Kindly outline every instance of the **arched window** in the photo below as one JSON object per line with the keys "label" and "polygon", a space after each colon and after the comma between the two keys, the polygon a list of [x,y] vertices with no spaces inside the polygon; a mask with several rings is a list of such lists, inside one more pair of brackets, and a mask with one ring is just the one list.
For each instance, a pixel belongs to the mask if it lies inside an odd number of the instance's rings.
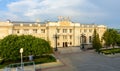
{"label": "arched window", "polygon": [[83,39],[83,43],[86,43],[86,36],[84,36]]}
{"label": "arched window", "polygon": [[86,36],[85,35],[81,35],[80,42],[83,44],[85,44],[87,40],[86,41]]}

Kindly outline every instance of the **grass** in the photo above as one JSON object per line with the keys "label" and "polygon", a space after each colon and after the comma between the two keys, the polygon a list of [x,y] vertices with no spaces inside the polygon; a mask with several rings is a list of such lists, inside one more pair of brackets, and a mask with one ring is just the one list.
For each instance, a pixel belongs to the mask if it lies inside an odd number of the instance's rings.
{"label": "grass", "polygon": [[[40,64],[52,62],[55,62],[57,60],[51,55],[43,55],[41,56],[37,56],[33,58],[33,60],[35,63],[36,64]],[[20,63],[21,60],[19,59],[15,61],[11,60],[6,61],[2,60],[4,61],[0,61],[0,69],[5,67],[9,65],[9,64]],[[23,62],[29,62],[29,58],[28,57],[24,57],[23,60]]]}
{"label": "grass", "polygon": [[120,48],[112,48],[110,49],[103,49],[99,51],[102,53],[108,55],[109,54],[113,54],[120,53]]}

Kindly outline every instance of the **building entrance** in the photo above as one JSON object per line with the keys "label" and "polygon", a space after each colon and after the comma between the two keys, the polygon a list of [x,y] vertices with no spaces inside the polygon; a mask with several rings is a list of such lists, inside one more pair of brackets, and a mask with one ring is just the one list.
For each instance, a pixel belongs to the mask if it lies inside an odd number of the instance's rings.
{"label": "building entrance", "polygon": [[67,42],[63,42],[63,47],[68,47],[68,43]]}

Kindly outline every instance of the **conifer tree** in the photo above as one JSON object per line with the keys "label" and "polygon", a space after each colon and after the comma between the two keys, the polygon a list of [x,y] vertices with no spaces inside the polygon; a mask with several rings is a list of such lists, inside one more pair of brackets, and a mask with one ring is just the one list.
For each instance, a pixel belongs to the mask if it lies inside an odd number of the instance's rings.
{"label": "conifer tree", "polygon": [[102,47],[100,40],[99,35],[96,31],[96,29],[94,29],[93,38],[92,44],[94,49],[95,49],[96,52],[99,52],[101,47]]}

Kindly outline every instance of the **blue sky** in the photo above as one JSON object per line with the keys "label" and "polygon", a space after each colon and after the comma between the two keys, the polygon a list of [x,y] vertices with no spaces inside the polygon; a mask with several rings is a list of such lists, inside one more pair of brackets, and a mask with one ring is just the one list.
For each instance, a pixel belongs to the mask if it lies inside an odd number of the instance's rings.
{"label": "blue sky", "polygon": [[41,21],[49,20],[51,21],[55,21],[59,20],[57,18],[58,16],[62,16],[66,17],[69,16],[73,22],[78,22],[84,24],[93,24],[93,23],[106,25],[107,26],[111,28],[120,28],[120,9],[120,1],[118,0],[0,0],[0,21],[7,21],[5,20],[9,19],[13,21],[36,21],[34,20],[39,19]]}

